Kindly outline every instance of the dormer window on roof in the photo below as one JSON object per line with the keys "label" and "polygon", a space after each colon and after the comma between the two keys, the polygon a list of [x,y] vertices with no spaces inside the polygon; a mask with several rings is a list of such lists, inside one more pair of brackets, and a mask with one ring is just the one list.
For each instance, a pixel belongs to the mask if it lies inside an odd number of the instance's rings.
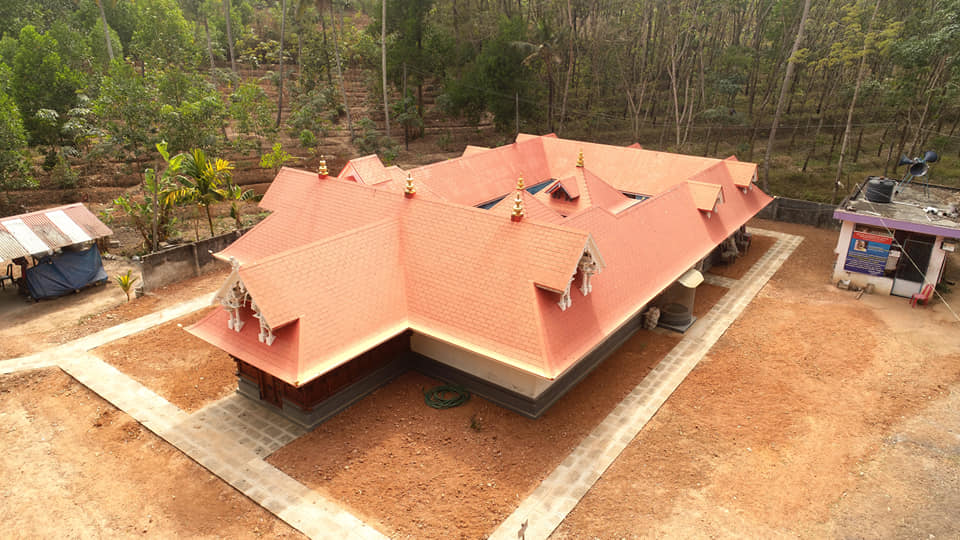
{"label": "dormer window on roof", "polygon": [[580,197],[579,187],[578,186],[574,179],[570,178],[565,180],[557,180],[554,184],[547,188],[546,192],[550,194],[552,198],[557,199],[562,198],[567,201],[572,201]]}

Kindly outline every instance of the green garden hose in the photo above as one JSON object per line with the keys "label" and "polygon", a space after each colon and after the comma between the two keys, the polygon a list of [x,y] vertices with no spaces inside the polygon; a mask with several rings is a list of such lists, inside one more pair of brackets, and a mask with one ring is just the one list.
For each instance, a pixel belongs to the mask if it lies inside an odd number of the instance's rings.
{"label": "green garden hose", "polygon": [[424,392],[425,403],[429,406],[436,409],[446,409],[456,407],[466,402],[470,399],[470,393],[461,387],[450,385],[440,385]]}

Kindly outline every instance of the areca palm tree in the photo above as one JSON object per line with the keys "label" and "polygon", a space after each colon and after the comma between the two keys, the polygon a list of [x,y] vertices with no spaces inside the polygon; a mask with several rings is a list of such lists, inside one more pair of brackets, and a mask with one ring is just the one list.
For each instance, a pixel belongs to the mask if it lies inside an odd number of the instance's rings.
{"label": "areca palm tree", "polygon": [[196,204],[198,208],[198,214],[201,207],[205,211],[208,222],[211,237],[215,235],[210,206],[215,203],[226,199],[230,194],[231,171],[235,168],[229,161],[219,158],[209,159],[203,150],[195,149],[188,153],[182,154],[183,158],[177,179],[181,187],[171,192],[169,196],[178,202],[186,202]]}

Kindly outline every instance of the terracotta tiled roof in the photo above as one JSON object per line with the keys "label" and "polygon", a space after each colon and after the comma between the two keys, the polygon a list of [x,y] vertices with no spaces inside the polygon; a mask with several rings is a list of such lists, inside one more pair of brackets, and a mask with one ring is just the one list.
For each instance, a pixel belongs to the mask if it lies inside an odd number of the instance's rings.
{"label": "terracotta tiled roof", "polygon": [[710,212],[714,211],[717,205],[721,200],[722,187],[718,184],[693,181],[688,181],[687,184],[693,197],[695,207],[701,211]]}
{"label": "terracotta tiled roof", "polygon": [[[260,351],[249,360],[259,367],[265,354],[287,367],[275,376],[299,385],[408,328],[445,339],[475,344],[503,362],[546,377],[550,377],[536,316],[536,295],[564,291],[590,238],[587,232],[530,221],[515,223],[498,213],[417,198],[412,199],[347,182],[316,180],[316,175],[286,171],[275,180],[276,194],[266,200],[276,212],[219,255],[241,261],[239,276],[270,327],[277,331],[277,340],[270,346],[259,342],[246,326],[237,338],[244,348],[222,343],[233,335],[213,326],[226,327],[226,317],[211,315],[190,329],[195,334],[245,359],[252,348]],[[296,324],[298,347],[276,348],[290,325]],[[298,216],[304,200],[315,206],[310,216],[323,215],[327,219],[302,221]],[[349,198],[375,212],[352,212],[341,203]],[[312,233],[322,239],[286,249],[293,239],[308,239]],[[304,191],[303,197],[294,201],[283,196],[296,186]],[[276,207],[282,200],[294,204],[287,210]]]}
{"label": "terracotta tiled roof", "polygon": [[[562,224],[564,217],[552,209],[539,199],[537,195],[532,194],[527,191],[522,191],[521,196],[524,205],[525,219],[548,223],[558,224]],[[488,210],[495,213],[505,216],[510,216],[513,210],[514,200],[514,196],[507,196]]]}
{"label": "terracotta tiled roof", "polygon": [[[583,167],[574,167],[570,174],[556,181],[535,196],[547,206],[563,216],[570,216],[592,207],[599,207],[615,213],[631,206],[638,201],[628,198],[605,182],[590,170]],[[562,196],[555,196],[558,188],[570,195],[570,199]]]}
{"label": "terracotta tiled roof", "polygon": [[[756,165],[589,144],[548,137],[520,136],[517,143],[500,148],[472,151],[470,156],[412,170],[419,192],[409,199],[390,186],[394,176],[371,186],[283,168],[261,204],[275,212],[219,255],[236,258],[241,267],[234,278],[243,282],[278,338],[269,346],[257,340],[258,322],[254,318],[238,333],[226,328],[226,316],[219,311],[198,322],[190,331],[292,384],[302,384],[408,328],[548,379],[561,375],[770,201],[759,189],[741,190],[738,183],[755,174]],[[579,190],[578,206],[564,218],[551,205],[549,195],[521,192],[526,217],[518,222],[511,221],[514,187],[521,172],[531,186],[541,179],[558,178]],[[641,204],[620,194],[597,169],[607,172],[624,186],[652,186],[660,191]],[[602,263],[589,295],[582,295],[578,264],[586,251]],[[675,166],[679,174],[666,185],[669,173],[642,179],[642,162]],[[443,201],[482,202],[492,194],[509,195],[488,211]],[[709,217],[698,210],[722,193],[724,200]],[[367,159],[363,176],[380,178],[376,163]],[[564,310],[557,304],[567,287],[573,302]],[[584,150],[586,167],[575,167],[578,149]],[[421,197],[421,188],[439,198]]]}

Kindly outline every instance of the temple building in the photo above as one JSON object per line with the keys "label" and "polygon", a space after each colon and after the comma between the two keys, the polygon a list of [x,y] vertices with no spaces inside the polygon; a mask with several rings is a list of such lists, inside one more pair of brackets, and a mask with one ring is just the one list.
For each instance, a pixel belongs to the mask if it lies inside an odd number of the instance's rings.
{"label": "temple building", "polygon": [[279,407],[287,416],[306,426],[314,426],[409,368],[462,386],[490,400],[535,419],[641,327],[643,311],[679,281],[695,287],[697,271],[743,233],[744,224],[772,199],[755,187],[756,164],[666,153],[541,136],[520,135],[515,143],[497,148],[468,147],[461,157],[409,170],[384,166],[375,155],[351,160],[335,178],[322,166],[319,173],[282,168],[260,204],[272,214],[217,256],[232,263],[232,272],[215,297],[222,306],[187,330],[231,354],[238,364],[239,392]]}

